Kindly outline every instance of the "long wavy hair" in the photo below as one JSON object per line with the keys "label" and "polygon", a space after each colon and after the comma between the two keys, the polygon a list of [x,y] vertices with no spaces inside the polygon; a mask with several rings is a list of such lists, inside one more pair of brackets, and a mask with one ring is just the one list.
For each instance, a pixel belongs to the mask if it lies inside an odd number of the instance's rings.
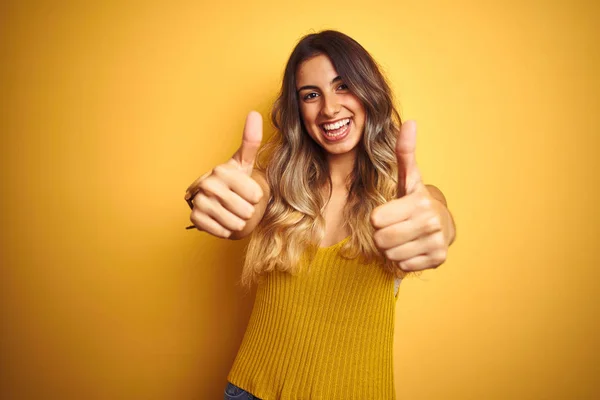
{"label": "long wavy hair", "polygon": [[397,163],[394,149],[401,119],[394,105],[392,92],[379,67],[370,54],[357,42],[348,36],[336,31],[328,30],[304,36],[295,47],[286,65],[281,90],[271,112],[271,119],[277,131],[261,150],[257,167],[264,172],[271,191],[264,217],[251,235],[241,279],[242,284],[248,286],[265,273],[275,270],[286,271],[296,275],[304,263],[300,262],[303,257],[312,258],[325,234],[324,209],[331,195],[332,187],[326,153],[307,133],[302,120],[296,86],[296,76],[299,66],[305,61],[317,55],[326,55],[351,92],[361,101],[366,113],[366,120],[353,171],[348,178],[348,197],[343,213],[350,236],[341,249],[342,256],[350,258],[361,257],[367,262],[379,261],[386,269],[398,276],[400,270],[387,261],[374,245],[370,215],[373,209],[395,197],[397,193]]}

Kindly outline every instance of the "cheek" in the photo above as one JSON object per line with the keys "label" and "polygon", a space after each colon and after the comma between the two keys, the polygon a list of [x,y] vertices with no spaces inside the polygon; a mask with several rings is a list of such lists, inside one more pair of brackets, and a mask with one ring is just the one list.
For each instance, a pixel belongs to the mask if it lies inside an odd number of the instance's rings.
{"label": "cheek", "polygon": [[366,114],[364,110],[361,105],[361,107],[359,113],[360,125],[361,123],[363,129],[366,124]]}
{"label": "cheek", "polygon": [[357,113],[364,121],[365,115],[365,110],[361,102],[356,99],[355,106],[356,111],[357,109]]}
{"label": "cheek", "polygon": [[359,99],[355,95],[351,94],[348,99],[347,107],[348,105],[348,107],[353,113],[358,122],[363,122],[365,119],[365,115],[366,115],[364,107]]}
{"label": "cheek", "polygon": [[305,105],[300,105],[299,109],[300,111],[300,116],[304,124],[306,125],[308,118],[307,110]]}
{"label": "cheek", "polygon": [[315,119],[315,114],[313,109],[314,108],[309,106],[305,105],[301,108],[301,115],[306,124],[310,124],[314,123]]}
{"label": "cheek", "polygon": [[302,123],[308,135],[314,138],[317,136],[314,130],[315,117],[311,113],[310,107],[308,107],[301,105],[300,108],[300,115]]}
{"label": "cheek", "polygon": [[309,132],[311,132],[317,128],[315,128],[316,122],[317,114],[314,109],[314,107],[309,107],[305,106],[300,108],[300,114],[305,127]]}

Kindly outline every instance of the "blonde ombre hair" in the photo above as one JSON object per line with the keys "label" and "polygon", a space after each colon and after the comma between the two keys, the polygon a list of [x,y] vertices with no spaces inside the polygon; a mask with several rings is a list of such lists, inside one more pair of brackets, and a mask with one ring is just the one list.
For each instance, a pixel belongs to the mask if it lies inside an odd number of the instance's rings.
{"label": "blonde ombre hair", "polygon": [[264,172],[271,192],[264,216],[252,234],[248,247],[241,280],[243,285],[249,285],[263,274],[277,269],[295,274],[301,269],[301,257],[314,255],[325,234],[325,223],[323,212],[331,194],[332,185],[325,151],[308,135],[302,121],[296,88],[296,72],[301,63],[317,55],[323,54],[329,57],[338,74],[363,104],[366,114],[364,132],[352,174],[348,178],[348,198],[343,212],[350,236],[341,249],[341,254],[348,258],[362,257],[365,262],[380,261],[385,268],[397,275],[400,270],[387,261],[374,245],[370,215],[373,209],[395,197],[397,193],[397,162],[394,148],[401,120],[393,102],[392,92],[374,59],[361,45],[348,36],[336,31],[322,31],[302,38],[294,49],[286,65],[281,90],[272,110],[271,118],[277,132],[261,150],[257,167]]}

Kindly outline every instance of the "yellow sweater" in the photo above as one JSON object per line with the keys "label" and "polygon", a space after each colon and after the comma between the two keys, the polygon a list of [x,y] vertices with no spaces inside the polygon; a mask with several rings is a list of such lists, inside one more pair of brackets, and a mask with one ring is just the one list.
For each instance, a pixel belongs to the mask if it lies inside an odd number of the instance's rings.
{"label": "yellow sweater", "polygon": [[338,252],[345,240],[335,245],[318,250],[309,271],[305,268],[296,276],[278,271],[272,272],[259,284],[251,317],[237,356],[228,377],[229,381],[263,400],[395,400],[393,369],[393,340],[395,313],[394,277],[377,264],[363,264],[356,260],[348,260],[341,257]]}

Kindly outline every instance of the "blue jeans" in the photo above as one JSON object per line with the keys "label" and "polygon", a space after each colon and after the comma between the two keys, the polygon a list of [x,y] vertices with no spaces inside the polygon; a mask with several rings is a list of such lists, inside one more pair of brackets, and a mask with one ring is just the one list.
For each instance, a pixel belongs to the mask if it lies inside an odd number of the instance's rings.
{"label": "blue jeans", "polygon": [[224,400],[262,400],[236,386],[229,382],[226,386],[224,396]]}

